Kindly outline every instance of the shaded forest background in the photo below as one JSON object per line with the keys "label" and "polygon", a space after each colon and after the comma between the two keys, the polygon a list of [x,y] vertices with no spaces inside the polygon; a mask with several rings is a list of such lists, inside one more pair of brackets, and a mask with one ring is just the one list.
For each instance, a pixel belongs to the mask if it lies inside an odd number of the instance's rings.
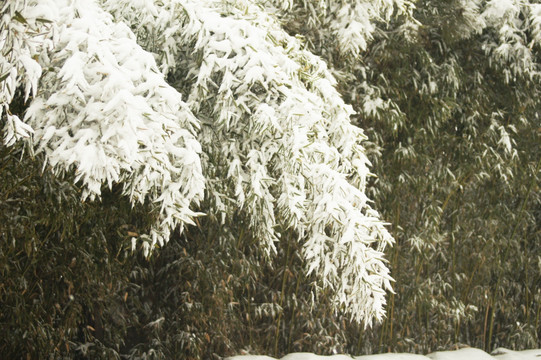
{"label": "shaded forest background", "polygon": [[[0,339],[0,352],[7,358],[46,358],[87,358],[210,359],[243,351],[279,356],[292,351],[363,354],[389,351],[423,353],[465,344],[490,351],[499,346],[517,349],[540,347],[541,317],[541,145],[539,45],[533,42],[534,34],[525,30],[519,40],[531,48],[531,64],[522,69],[511,55],[497,63],[488,44],[497,43],[500,35],[487,28],[477,32],[476,18],[461,1],[418,1],[413,14],[420,24],[412,31],[403,30],[411,25],[404,15],[379,24],[367,49],[352,61],[316,24],[306,20],[310,11],[300,5],[281,17],[289,34],[303,34],[311,51],[325,59],[339,80],[338,89],[357,112],[353,120],[368,134],[366,145],[375,175],[369,187],[375,206],[387,222],[396,243],[387,253],[395,294],[388,294],[387,318],[367,330],[334,311],[324,292],[313,303],[309,293],[314,279],[305,276],[295,235],[281,237],[277,255],[270,263],[255,239],[246,231],[250,218],[230,217],[223,226],[204,216],[148,259],[131,250],[131,236],[148,232],[153,221],[151,205],[132,206],[119,189],[105,190],[100,201],[80,201],[81,188],[74,184],[74,173],[59,177],[43,168],[42,156],[28,157],[25,143],[0,147]],[[22,90],[11,105],[11,111],[22,116],[26,108]]]}

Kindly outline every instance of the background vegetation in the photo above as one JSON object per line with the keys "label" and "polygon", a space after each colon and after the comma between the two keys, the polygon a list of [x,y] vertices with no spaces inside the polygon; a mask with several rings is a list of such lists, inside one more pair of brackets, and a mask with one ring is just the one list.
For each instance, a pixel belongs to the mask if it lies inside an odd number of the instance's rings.
{"label": "background vegetation", "polygon": [[[81,188],[74,184],[74,174],[57,176],[43,166],[42,154],[31,158],[23,142],[0,148],[0,353],[7,358],[55,358],[210,359],[243,351],[280,356],[293,350],[324,353],[344,352],[354,354],[400,351],[423,353],[465,344],[490,351],[500,346],[516,349],[540,347],[541,317],[541,145],[539,47],[526,4],[512,19],[524,21],[511,42],[515,49],[529,49],[531,63],[525,64],[517,50],[501,57],[501,27],[481,25],[482,13],[492,2],[418,0],[415,11],[378,23],[371,40],[360,54],[346,53],[330,33],[328,19],[315,17],[310,9],[316,2],[297,2],[280,14],[287,32],[303,35],[309,49],[323,58],[335,72],[340,92],[356,111],[355,121],[368,135],[367,147],[375,176],[369,186],[375,207],[388,222],[396,244],[387,252],[395,293],[388,293],[387,318],[367,329],[334,310],[325,290],[314,301],[309,297],[316,278],[306,276],[296,235],[284,232],[272,263],[248,228],[251,220],[239,213],[222,224],[204,216],[147,258],[131,250],[131,236],[149,232],[154,221],[150,205],[132,206],[120,189],[105,190],[100,200],[81,202]],[[10,106],[12,113],[22,115],[26,108],[21,90]]]}

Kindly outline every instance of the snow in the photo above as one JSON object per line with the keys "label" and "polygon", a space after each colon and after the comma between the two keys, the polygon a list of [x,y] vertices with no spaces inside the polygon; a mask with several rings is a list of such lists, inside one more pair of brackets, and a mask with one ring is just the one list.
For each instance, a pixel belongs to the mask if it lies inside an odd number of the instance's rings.
{"label": "snow", "polygon": [[354,359],[363,360],[429,360],[426,356],[414,354],[402,353],[386,353],[382,354],[367,355],[354,357]]}
{"label": "snow", "polygon": [[493,357],[487,353],[479,349],[473,348],[463,348],[458,350],[452,351],[443,351],[431,353],[427,355],[430,359],[437,360],[452,360],[465,359],[488,360],[493,360]]}
{"label": "snow", "polygon": [[[450,351],[440,351],[431,353],[425,356],[421,355],[402,353],[389,353],[358,356],[354,357],[347,355],[335,355],[325,356],[302,352],[288,354],[279,360],[351,360],[351,359],[360,360],[458,360],[541,360],[541,349],[536,349],[519,351],[515,351],[503,348],[497,348],[491,355],[479,349],[473,348],[462,348],[462,349]],[[225,358],[224,360],[278,360],[278,359],[267,356],[257,355],[239,355]]]}
{"label": "snow", "polygon": [[519,10],[516,2],[512,0],[490,0],[487,5],[483,15],[490,21],[496,22],[507,16],[514,17]]}
{"label": "snow", "polygon": [[519,351],[515,351],[503,348],[498,348],[492,352],[492,353],[497,360],[541,360],[541,349],[536,349]]}
{"label": "snow", "polygon": [[333,355],[327,356],[317,355],[310,353],[291,353],[281,358],[281,360],[351,360],[351,357],[346,355]]}

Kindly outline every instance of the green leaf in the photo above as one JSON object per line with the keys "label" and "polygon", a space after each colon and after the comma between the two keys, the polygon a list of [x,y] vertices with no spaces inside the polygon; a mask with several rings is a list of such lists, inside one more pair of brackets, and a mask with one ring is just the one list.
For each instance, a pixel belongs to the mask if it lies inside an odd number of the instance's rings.
{"label": "green leaf", "polygon": [[47,23],[47,24],[51,24],[54,23],[50,20],[42,18],[36,18],[36,22]]}
{"label": "green leaf", "polygon": [[15,16],[13,18],[17,21],[23,24],[28,25],[28,23],[26,19],[17,11],[15,11]]}
{"label": "green leaf", "polygon": [[8,77],[10,72],[9,71],[4,74],[0,76],[0,82],[3,82]]}

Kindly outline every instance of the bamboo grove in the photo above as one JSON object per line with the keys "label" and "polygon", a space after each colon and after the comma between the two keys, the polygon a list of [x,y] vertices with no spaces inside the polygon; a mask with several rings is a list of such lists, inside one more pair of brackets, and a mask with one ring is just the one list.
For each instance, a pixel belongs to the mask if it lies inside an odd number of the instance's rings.
{"label": "bamboo grove", "polygon": [[0,23],[0,129],[0,330],[0,352],[8,358],[215,359],[242,352],[279,356],[293,351],[362,354],[390,351],[422,353],[468,345],[491,351],[500,346],[517,349],[541,347],[541,121],[539,117],[541,93],[541,5],[531,1],[507,0],[375,0],[185,0],[141,1],[19,0],[3,2]]}

